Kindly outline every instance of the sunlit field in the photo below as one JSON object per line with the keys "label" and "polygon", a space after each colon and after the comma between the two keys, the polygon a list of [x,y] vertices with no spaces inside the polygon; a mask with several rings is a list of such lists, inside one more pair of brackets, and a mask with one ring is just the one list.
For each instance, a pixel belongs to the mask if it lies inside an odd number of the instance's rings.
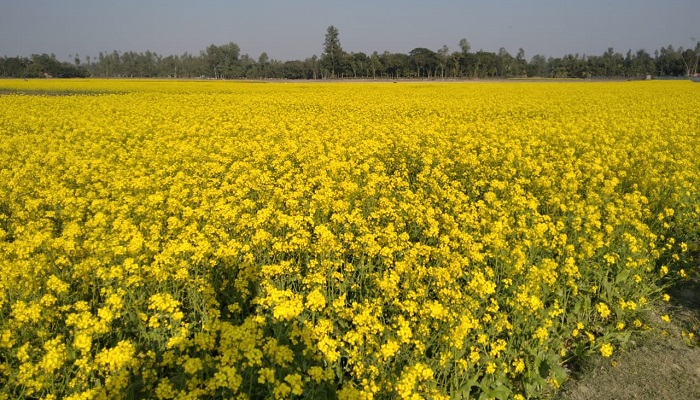
{"label": "sunlit field", "polygon": [[266,83],[87,80],[0,80],[0,399],[206,398],[275,399],[400,399],[538,398],[553,392],[568,377],[570,364],[588,356],[614,356],[634,332],[648,329],[645,311],[664,299],[663,284],[687,276],[700,231],[700,85],[682,82],[554,83]]}

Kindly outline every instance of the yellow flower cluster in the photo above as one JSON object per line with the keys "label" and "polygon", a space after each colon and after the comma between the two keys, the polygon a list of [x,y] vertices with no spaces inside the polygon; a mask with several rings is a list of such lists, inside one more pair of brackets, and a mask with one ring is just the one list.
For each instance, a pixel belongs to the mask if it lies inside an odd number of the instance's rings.
{"label": "yellow flower cluster", "polygon": [[616,344],[644,325],[639,314],[661,296],[660,281],[684,276],[700,230],[700,86],[682,82],[597,83],[380,84],[262,83],[89,80],[2,81],[0,88],[0,154],[0,398],[102,399],[119,397],[196,398],[342,398],[535,398],[564,382],[567,360],[595,353],[610,357]]}

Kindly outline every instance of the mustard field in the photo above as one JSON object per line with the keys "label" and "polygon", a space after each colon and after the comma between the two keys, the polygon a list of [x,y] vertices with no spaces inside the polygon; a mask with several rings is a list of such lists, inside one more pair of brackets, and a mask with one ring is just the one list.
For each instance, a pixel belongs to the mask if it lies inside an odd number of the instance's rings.
{"label": "mustard field", "polygon": [[663,285],[687,276],[698,251],[700,223],[700,85],[684,82],[560,83],[269,83],[87,80],[0,80],[0,399],[220,398],[225,399],[527,399],[550,395],[567,378],[571,364],[591,355],[614,356],[633,333],[647,329],[646,311],[664,299]]}

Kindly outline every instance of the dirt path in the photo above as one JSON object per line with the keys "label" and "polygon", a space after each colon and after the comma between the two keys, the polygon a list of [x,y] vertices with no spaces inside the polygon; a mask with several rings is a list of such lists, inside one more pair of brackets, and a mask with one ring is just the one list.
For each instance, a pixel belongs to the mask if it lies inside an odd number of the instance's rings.
{"label": "dirt path", "polygon": [[[700,276],[677,285],[670,291],[673,300],[665,307],[672,320],[670,325],[663,326],[663,321],[649,334],[636,340],[628,350],[609,360],[600,358],[583,367],[582,375],[566,383],[562,392],[557,396],[557,400],[583,400],[594,399],[598,400],[614,399],[621,400],[632,399],[637,400],[678,399],[683,400],[700,399],[700,348],[697,336],[700,332]],[[696,337],[691,341],[681,332],[695,332]],[[660,317],[652,319],[660,321]]]}

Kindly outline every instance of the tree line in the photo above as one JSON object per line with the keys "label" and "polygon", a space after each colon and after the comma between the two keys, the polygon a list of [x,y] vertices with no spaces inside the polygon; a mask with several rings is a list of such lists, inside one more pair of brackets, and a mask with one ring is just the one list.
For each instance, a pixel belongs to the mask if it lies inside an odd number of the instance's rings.
{"label": "tree line", "polygon": [[239,46],[233,42],[222,45],[211,45],[197,54],[168,55],[164,56],[151,51],[99,53],[98,57],[71,55],[73,62],[58,61],[55,55],[34,54],[29,57],[0,57],[0,77],[36,78],[41,77],[141,77],[164,78],[259,79],[443,79],[540,77],[549,78],[637,78],[649,76],[666,77],[692,76],[698,73],[700,58],[700,41],[692,48],[675,48],[671,45],[656,50],[651,54],[643,49],[621,53],[609,48],[601,55],[570,54],[555,58],[536,54],[528,60],[522,47],[514,56],[503,47],[497,52],[473,51],[467,39],[460,40],[457,51],[452,51],[445,45],[435,50],[419,47],[406,54],[386,51],[382,53],[346,52],[341,46],[338,29],[331,25],[327,30],[321,56],[315,55],[304,60],[281,61],[272,59],[264,52],[256,59],[241,53]]}

